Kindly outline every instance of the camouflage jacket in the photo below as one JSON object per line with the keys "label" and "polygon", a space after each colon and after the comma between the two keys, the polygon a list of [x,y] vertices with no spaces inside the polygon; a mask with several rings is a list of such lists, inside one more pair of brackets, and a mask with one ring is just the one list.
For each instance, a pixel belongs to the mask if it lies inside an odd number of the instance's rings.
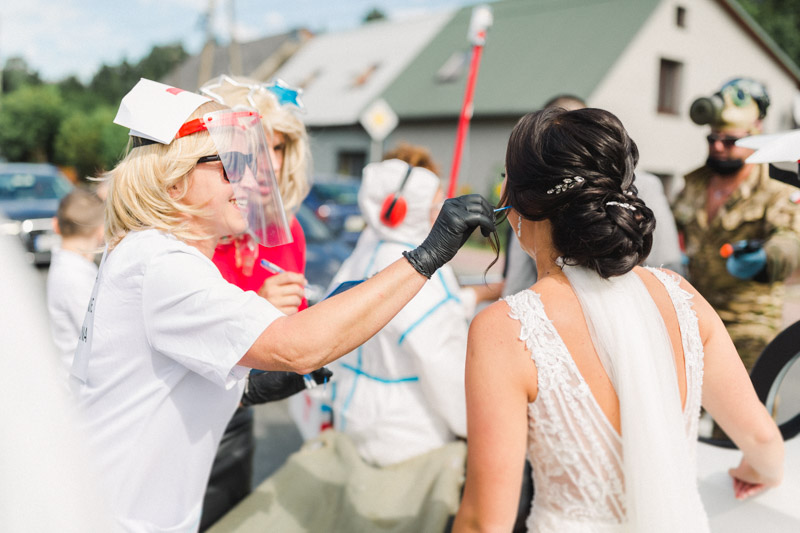
{"label": "camouflage jacket", "polygon": [[[754,165],[751,175],[731,195],[712,220],[708,220],[706,208],[707,188],[711,173],[705,166],[685,176],[686,186],[673,204],[673,212],[679,232],[683,235],[685,251],[689,261],[687,272],[689,280],[714,308],[726,323],[760,323],[774,331],[772,337],[779,331],[782,313],[784,289],[782,281],[791,274],[800,263],[800,207],[792,202],[792,196],[798,189],[769,178],[767,165]],[[722,244],[751,239],[763,240],[767,258],[767,275],[769,283],[741,280],[728,273],[725,259],[719,255]]]}
{"label": "camouflage jacket", "polygon": [[[706,213],[706,190],[711,173],[705,166],[686,176],[686,186],[676,200],[672,208],[678,230],[683,236],[686,253],[689,259],[688,274],[689,280],[717,311],[725,322],[740,322],[744,320],[780,319],[783,307],[783,280],[791,274],[800,262],[800,207],[792,202],[791,195],[798,189],[769,178],[767,165],[755,165],[749,177],[728,199],[710,222]],[[741,280],[729,274],[719,251],[721,245],[747,239],[759,239],[765,241],[764,248],[767,254],[767,276],[771,283]]]}

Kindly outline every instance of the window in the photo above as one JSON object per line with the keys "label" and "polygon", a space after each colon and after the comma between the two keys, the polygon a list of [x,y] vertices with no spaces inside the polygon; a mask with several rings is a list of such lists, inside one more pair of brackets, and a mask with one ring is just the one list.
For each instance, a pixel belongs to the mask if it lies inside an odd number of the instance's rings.
{"label": "window", "polygon": [[469,56],[469,52],[461,51],[455,51],[444,63],[435,74],[435,81],[438,83],[449,83],[454,82],[462,78],[468,67]]}
{"label": "window", "polygon": [[352,84],[352,88],[357,88],[362,87],[368,83],[373,77],[373,76],[380,66],[379,62],[374,64],[370,65],[362,71],[357,74],[353,79]]}
{"label": "window", "polygon": [[339,174],[353,176],[361,176],[362,171],[367,162],[367,154],[363,151],[340,151],[337,156],[337,173]]}
{"label": "window", "polygon": [[676,26],[682,28],[686,28],[686,17],[687,11],[685,7],[679,6],[676,9]]}
{"label": "window", "polygon": [[658,104],[657,109],[659,113],[670,114],[679,114],[679,102],[682,68],[682,63],[665,59],[661,59],[660,66],[658,96]]}

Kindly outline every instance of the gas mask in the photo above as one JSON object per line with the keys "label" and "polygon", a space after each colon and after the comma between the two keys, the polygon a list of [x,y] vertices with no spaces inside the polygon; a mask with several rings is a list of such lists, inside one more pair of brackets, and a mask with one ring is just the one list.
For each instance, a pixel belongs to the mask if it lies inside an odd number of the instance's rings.
{"label": "gas mask", "polygon": [[728,82],[716,93],[708,97],[697,98],[692,104],[689,112],[692,121],[699,125],[709,125],[713,128],[735,127],[756,133],[757,122],[765,117],[770,100],[765,88],[761,83],[745,78],[738,78]]}

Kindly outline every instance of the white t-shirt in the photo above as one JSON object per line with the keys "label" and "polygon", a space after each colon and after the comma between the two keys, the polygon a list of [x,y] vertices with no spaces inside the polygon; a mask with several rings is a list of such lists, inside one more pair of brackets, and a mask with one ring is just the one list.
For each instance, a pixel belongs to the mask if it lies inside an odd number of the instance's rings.
{"label": "white t-shirt", "polygon": [[52,336],[68,377],[81,328],[97,273],[97,266],[91,261],[72,251],[57,248],[53,251],[47,279],[47,305]]}
{"label": "white t-shirt", "polygon": [[193,247],[154,229],[129,234],[109,255],[101,269],[94,311],[94,329],[85,384],[71,380],[86,419],[86,423],[97,465],[105,483],[105,491],[116,520],[125,531],[170,532],[196,531],[199,524],[202,501],[212,462],[225,427],[240,400],[248,368],[236,365],[264,329],[282,314],[262,297],[225,282],[214,263]]}

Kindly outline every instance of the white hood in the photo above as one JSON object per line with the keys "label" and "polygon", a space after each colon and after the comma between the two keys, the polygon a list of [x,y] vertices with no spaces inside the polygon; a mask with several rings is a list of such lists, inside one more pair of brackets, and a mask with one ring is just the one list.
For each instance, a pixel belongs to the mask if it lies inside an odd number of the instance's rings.
{"label": "white hood", "polygon": [[436,194],[440,187],[440,180],[435,174],[424,168],[415,167],[411,172],[401,194],[406,200],[408,208],[405,218],[398,226],[391,228],[382,223],[380,219],[380,211],[386,197],[397,192],[408,171],[408,163],[397,159],[393,159],[367,165],[364,170],[362,182],[359,192],[358,202],[369,229],[377,234],[378,239],[402,242],[414,245],[420,244],[428,234],[431,226],[430,213]]}

